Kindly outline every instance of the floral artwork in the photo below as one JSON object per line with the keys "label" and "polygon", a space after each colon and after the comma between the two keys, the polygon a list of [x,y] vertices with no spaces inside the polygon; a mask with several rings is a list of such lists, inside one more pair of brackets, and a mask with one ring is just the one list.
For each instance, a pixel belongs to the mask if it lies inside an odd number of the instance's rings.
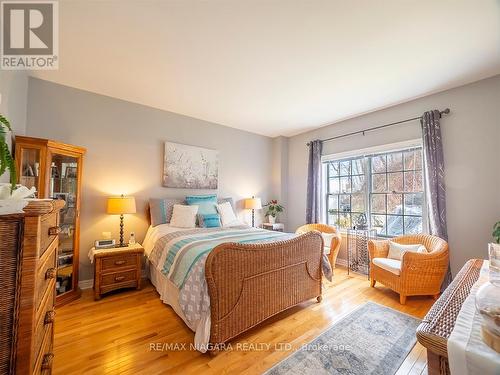
{"label": "floral artwork", "polygon": [[218,151],[199,147],[169,142],[165,142],[164,166],[163,179],[163,186],[171,188],[210,189],[217,189],[218,185]]}

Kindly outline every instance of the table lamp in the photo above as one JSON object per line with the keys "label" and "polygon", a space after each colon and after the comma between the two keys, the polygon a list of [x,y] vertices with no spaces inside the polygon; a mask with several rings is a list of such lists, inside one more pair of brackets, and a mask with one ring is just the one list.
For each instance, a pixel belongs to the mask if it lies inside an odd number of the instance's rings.
{"label": "table lamp", "polygon": [[121,195],[122,196],[109,197],[107,203],[107,213],[109,214],[120,215],[120,242],[119,247],[125,247],[123,235],[124,221],[124,214],[131,214],[136,213],[136,209],[135,198],[133,197]]}
{"label": "table lamp", "polygon": [[254,211],[257,209],[262,209],[261,199],[260,198],[252,197],[253,198],[246,199],[245,202],[245,209],[251,209],[252,211],[252,226],[253,228],[255,224],[255,220]]}

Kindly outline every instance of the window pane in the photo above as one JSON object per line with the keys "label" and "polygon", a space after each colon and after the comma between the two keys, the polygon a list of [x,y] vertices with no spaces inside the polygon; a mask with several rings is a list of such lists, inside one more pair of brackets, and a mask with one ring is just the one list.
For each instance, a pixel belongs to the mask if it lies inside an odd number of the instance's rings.
{"label": "window pane", "polygon": [[402,235],[403,233],[403,216],[398,216],[388,215],[387,218],[386,229],[387,227],[387,235],[391,236],[395,236]]}
{"label": "window pane", "polygon": [[422,169],[422,148],[420,148],[415,150],[415,169]]}
{"label": "window pane", "polygon": [[328,202],[327,209],[329,210],[333,210],[337,211],[338,209],[338,195],[329,195],[328,198]]}
{"label": "window pane", "polygon": [[416,215],[421,216],[422,214],[423,198],[423,193],[418,193],[414,194],[405,194],[404,201],[405,207],[405,215]]}
{"label": "window pane", "polygon": [[376,213],[385,214],[386,212],[386,195],[384,194],[373,194],[371,197],[371,207],[372,213]]}
{"label": "window pane", "polygon": [[405,226],[404,231],[405,229],[405,234],[417,234],[422,233],[422,217],[411,217],[405,216],[404,220],[405,222]]}
{"label": "window pane", "polygon": [[353,176],[351,180],[352,184],[351,186],[352,190],[353,193],[364,192],[365,190],[365,176]]}
{"label": "window pane", "polygon": [[342,176],[346,176],[350,175],[350,166],[351,162],[348,160],[349,161],[344,161],[340,162],[340,175]]}
{"label": "window pane", "polygon": [[387,155],[387,170],[390,171],[402,171],[403,169],[403,156],[401,152],[396,152],[398,153],[391,153]]}
{"label": "window pane", "polygon": [[404,164],[405,170],[412,170],[417,168],[415,168],[416,162],[416,158],[415,151],[414,150],[410,151],[404,152]]}
{"label": "window pane", "polygon": [[376,229],[378,235],[386,235],[385,226],[386,228],[386,219],[384,215],[372,215],[371,225],[373,229]]}
{"label": "window pane", "polygon": [[339,174],[339,163],[337,162],[330,162],[329,164],[328,162],[329,173],[330,177],[338,176]]}
{"label": "window pane", "polygon": [[341,177],[340,180],[340,192],[343,193],[350,193],[351,191],[351,186],[350,177]]}
{"label": "window pane", "polygon": [[409,192],[418,192],[423,191],[422,180],[422,172],[423,171],[419,170],[417,171],[405,172],[404,175],[405,180],[404,183],[405,184],[404,191]]}
{"label": "window pane", "polygon": [[342,228],[349,228],[351,227],[350,214],[348,213],[343,213],[341,214],[340,214],[336,224],[337,225]]}
{"label": "window pane", "polygon": [[365,212],[365,198],[364,194],[353,194],[351,197],[351,202],[352,204],[351,211],[356,212]]}
{"label": "window pane", "polygon": [[372,191],[375,192],[385,192],[387,191],[386,182],[386,175],[384,174],[373,174],[372,177]]}
{"label": "window pane", "polygon": [[376,172],[374,173],[381,172],[386,172],[386,156],[384,155],[377,155],[379,156],[372,157],[372,172]]}
{"label": "window pane", "polygon": [[340,195],[340,206],[339,208],[341,212],[350,212],[351,210],[350,195]]}
{"label": "window pane", "polygon": [[387,212],[391,214],[396,214],[401,215],[403,214],[402,199],[402,195],[400,194],[387,194]]}
{"label": "window pane", "polygon": [[338,214],[335,214],[329,213],[328,217],[327,221],[328,219],[328,224],[334,225],[338,225],[335,223],[337,223],[338,219]]}
{"label": "window pane", "polygon": [[363,175],[364,173],[364,159],[363,159],[359,158],[361,159],[356,159],[352,161],[352,175]]}
{"label": "window pane", "polygon": [[336,194],[340,193],[340,191],[339,178],[330,178],[329,181],[329,190],[328,192],[332,194]]}
{"label": "window pane", "polygon": [[403,179],[403,173],[401,172],[397,172],[395,173],[389,173],[387,174],[388,180],[388,191],[393,192],[401,192],[404,190]]}
{"label": "window pane", "polygon": [[365,227],[367,226],[367,222],[366,215],[363,213],[353,213],[352,216],[352,225],[358,227],[363,226],[361,227]]}

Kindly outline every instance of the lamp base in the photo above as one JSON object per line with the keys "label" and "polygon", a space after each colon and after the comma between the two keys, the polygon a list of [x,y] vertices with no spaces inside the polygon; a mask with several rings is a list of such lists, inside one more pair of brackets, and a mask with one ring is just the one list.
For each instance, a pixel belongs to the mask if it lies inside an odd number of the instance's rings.
{"label": "lamp base", "polygon": [[120,216],[120,242],[118,247],[126,247],[126,246],[124,242],[124,216],[122,213]]}

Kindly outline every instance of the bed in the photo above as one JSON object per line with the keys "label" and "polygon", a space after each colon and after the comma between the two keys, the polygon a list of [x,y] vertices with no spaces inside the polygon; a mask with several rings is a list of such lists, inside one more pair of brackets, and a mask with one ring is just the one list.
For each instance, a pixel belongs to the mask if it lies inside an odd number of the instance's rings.
{"label": "bed", "polygon": [[323,241],[320,233],[314,232],[298,235],[270,231],[241,225],[229,228],[201,228],[183,229],[163,224],[149,228],[144,243],[150,280],[160,295],[161,300],[172,307],[194,333],[194,346],[197,350],[214,354],[223,349],[230,340],[276,314],[305,301],[314,298],[321,302],[322,266],[327,274],[330,266],[328,260],[323,254]]}

